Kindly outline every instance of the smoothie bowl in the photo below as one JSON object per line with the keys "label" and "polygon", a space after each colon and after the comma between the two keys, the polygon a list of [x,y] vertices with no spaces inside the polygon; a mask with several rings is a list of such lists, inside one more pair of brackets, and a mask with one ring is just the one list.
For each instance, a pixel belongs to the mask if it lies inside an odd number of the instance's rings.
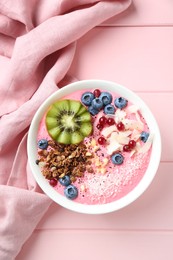
{"label": "smoothie bowl", "polygon": [[124,87],[113,82],[98,80],[86,80],[73,83],[59,90],[49,97],[41,106],[36,113],[31,124],[28,135],[28,157],[30,166],[33,174],[37,182],[42,189],[53,201],[66,208],[80,213],[99,214],[111,212],[122,208],[128,205],[138,198],[148,188],[156,173],[159,165],[161,152],[161,141],[159,129],[156,120],[147,106],[136,94]]}

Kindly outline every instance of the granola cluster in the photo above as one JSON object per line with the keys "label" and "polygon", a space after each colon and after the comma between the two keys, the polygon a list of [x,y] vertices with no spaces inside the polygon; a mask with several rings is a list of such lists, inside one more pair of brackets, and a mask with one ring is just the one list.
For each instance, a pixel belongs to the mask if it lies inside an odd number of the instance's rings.
{"label": "granola cluster", "polygon": [[45,177],[46,178],[50,180],[53,178],[60,179],[58,178],[62,178],[66,175],[69,175],[70,177],[71,182],[75,182],[77,178],[83,177],[86,170],[89,172],[93,172],[93,170],[91,166],[92,161],[91,160],[93,156],[92,155],[88,150],[85,144],[81,143],[77,145],[70,144],[70,145],[59,144],[52,140],[48,141],[48,147],[46,150],[42,150],[38,151],[39,159],[38,157],[37,163],[41,168],[42,173]]}

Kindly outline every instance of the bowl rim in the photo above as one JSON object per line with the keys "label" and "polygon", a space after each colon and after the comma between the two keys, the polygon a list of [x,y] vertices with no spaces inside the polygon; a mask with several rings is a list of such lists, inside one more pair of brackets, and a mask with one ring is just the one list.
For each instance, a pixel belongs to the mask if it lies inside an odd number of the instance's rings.
{"label": "bowl rim", "polygon": [[[27,142],[27,151],[29,164],[32,173],[37,183],[45,194],[55,202],[63,207],[68,209],[79,213],[92,214],[101,214],[113,212],[118,210],[127,206],[133,202],[142,195],[149,186],[154,178],[159,166],[161,157],[161,137],[159,128],[155,118],[152,113],[148,106],[136,93],[122,85],[112,81],[93,79],[87,80],[80,80],[76,82],[71,83],[58,90],[49,96],[41,105],[36,112],[33,118],[29,128]],[[83,89],[95,89],[99,88],[102,90],[114,91],[116,93],[122,95],[134,104],[138,105],[140,110],[146,121],[150,129],[150,130],[154,129],[154,138],[152,146],[150,161],[146,172],[141,180],[135,188],[126,195],[118,200],[106,204],[92,205],[82,204],[68,199],[64,196],[60,194],[52,187],[49,184],[42,174],[39,168],[35,162],[37,157],[36,148],[37,150],[35,139],[37,134],[38,128],[40,121],[44,114],[46,110],[53,102],[75,91]]]}

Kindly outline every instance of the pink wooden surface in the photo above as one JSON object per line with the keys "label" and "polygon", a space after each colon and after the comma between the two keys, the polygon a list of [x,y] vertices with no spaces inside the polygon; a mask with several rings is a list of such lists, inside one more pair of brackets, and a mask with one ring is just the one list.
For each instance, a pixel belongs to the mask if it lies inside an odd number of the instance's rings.
{"label": "pink wooden surface", "polygon": [[104,25],[108,25],[113,26],[111,25],[120,26],[161,26],[166,25],[168,26],[173,25],[173,17],[172,13],[173,7],[173,1],[169,0],[133,0],[133,4],[131,5],[129,9],[122,13],[120,15],[110,19],[108,21],[104,22]]}
{"label": "pink wooden surface", "polygon": [[[173,254],[172,246],[173,236],[173,202],[172,204],[173,192],[172,186],[173,180],[173,143],[172,138],[173,126],[170,122],[173,106],[173,75],[172,71],[173,63],[173,27],[165,25],[173,23],[173,17],[170,10],[173,6],[173,2],[169,0],[148,1],[136,0],[136,15],[133,19],[132,25],[132,18],[121,17],[121,25],[128,23],[128,26],[102,27],[98,27],[94,29],[81,39],[79,40],[75,59],[69,72],[79,79],[86,79],[90,78],[112,80],[124,85],[139,94],[148,105],[154,114],[160,127],[162,137],[163,149],[160,166],[156,176],[151,185],[143,195],[131,205],[119,211],[110,214],[95,216],[85,215],[71,212],[53,203],[46,214],[22,249],[16,260],[23,260],[72,259],[77,260],[81,259],[112,260],[119,259],[124,260],[128,259],[155,260],[173,260]],[[148,24],[156,24],[159,26],[141,26],[144,21]],[[154,11],[157,5],[159,14],[156,12],[154,17],[151,15]],[[138,22],[138,26],[133,26]]]}

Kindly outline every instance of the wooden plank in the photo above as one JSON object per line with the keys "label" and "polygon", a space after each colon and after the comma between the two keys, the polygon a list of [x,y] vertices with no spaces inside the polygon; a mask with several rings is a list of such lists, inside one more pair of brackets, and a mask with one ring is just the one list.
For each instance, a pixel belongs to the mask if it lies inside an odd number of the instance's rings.
{"label": "wooden plank", "polygon": [[69,73],[79,79],[100,79],[111,80],[126,86],[132,90],[137,91],[153,92],[173,91],[173,75],[172,71],[173,63],[173,53],[172,49],[173,43],[173,27],[161,28],[146,27],[142,29],[138,27],[108,27],[104,28],[97,27],[88,33],[78,41],[76,53]]}
{"label": "wooden plank", "polygon": [[103,24],[110,26],[149,26],[153,25],[156,26],[173,25],[173,17],[172,13],[173,7],[173,2],[169,0],[152,0],[152,4],[151,5],[151,0],[135,0],[131,1],[133,2],[129,9],[117,16],[108,20]]}
{"label": "wooden plank", "polygon": [[102,215],[87,215],[75,213],[61,207],[54,203],[52,205],[36,229],[40,230],[55,229],[61,230],[90,229],[96,230],[100,229],[109,230],[160,230],[173,230],[173,202],[172,204],[173,192],[172,186],[173,180],[173,163],[161,163],[161,164],[155,178],[149,188],[145,191],[143,195],[130,205],[125,208],[113,213]]}
{"label": "wooden plank", "polygon": [[78,231],[64,231],[56,230],[52,231],[48,230],[41,232],[34,232],[30,239],[29,239],[16,259],[17,260],[36,260],[40,259],[45,260],[49,259],[54,260],[60,259],[67,260],[72,259],[76,260],[87,259],[96,259],[103,260],[107,259],[112,260],[119,259],[123,260],[132,259],[138,259],[142,260],[151,259],[164,260],[162,259],[173,260],[172,242],[173,238],[173,233],[167,232],[130,232],[126,231],[122,232],[112,231],[107,232],[102,230],[98,231],[88,231],[84,230]]}

